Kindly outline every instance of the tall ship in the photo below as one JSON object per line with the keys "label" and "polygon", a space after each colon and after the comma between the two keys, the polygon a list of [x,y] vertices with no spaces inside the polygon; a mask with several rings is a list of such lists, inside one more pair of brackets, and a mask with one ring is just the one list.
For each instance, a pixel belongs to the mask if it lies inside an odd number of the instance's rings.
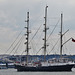
{"label": "tall ship", "polygon": [[[46,36],[48,28],[46,27],[47,25],[47,10],[48,6],[46,6],[45,11],[45,15],[44,20],[45,18],[44,31],[44,40],[43,38],[44,42],[44,47],[43,45],[44,51],[44,60],[43,61],[39,60],[36,62],[31,61],[31,62],[28,61],[29,55],[29,32],[30,34],[29,29],[29,12],[27,12],[27,22],[26,20],[27,24],[27,27],[25,27],[27,31],[26,37],[27,35],[26,40],[28,41],[24,44],[26,44],[26,49],[27,55],[26,56],[26,60],[24,64],[20,63],[21,64],[15,64],[15,69],[16,67],[17,71],[31,71],[35,72],[33,71],[38,72],[36,71],[41,72],[47,72],[60,71],[72,71],[73,66],[75,65],[74,61],[73,61],[68,58],[64,58],[62,55],[62,49],[63,45],[62,40],[63,35],[62,32],[62,21],[63,15],[61,12],[61,25],[60,38],[60,58],[55,58],[47,60],[46,59],[46,46],[47,48],[46,40],[47,40]],[[68,41],[71,39],[72,39],[71,37]],[[64,45],[66,43],[65,41]]]}

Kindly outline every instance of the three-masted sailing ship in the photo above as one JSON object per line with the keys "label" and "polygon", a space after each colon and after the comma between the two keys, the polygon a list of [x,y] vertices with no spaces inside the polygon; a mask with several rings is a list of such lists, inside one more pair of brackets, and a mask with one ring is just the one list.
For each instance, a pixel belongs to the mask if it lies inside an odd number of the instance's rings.
{"label": "three-masted sailing ship", "polygon": [[15,64],[15,66],[18,72],[19,71],[45,71],[43,72],[48,71],[71,71],[72,67],[75,65],[73,61],[71,61],[67,58],[63,58],[62,55],[62,46],[63,48],[62,39],[62,34],[63,36],[62,31],[62,20],[63,14],[61,14],[61,26],[60,39],[61,43],[59,44],[61,45],[60,48],[60,58],[55,58],[48,60],[46,60],[46,45],[47,47],[46,40],[47,40],[46,37],[47,29],[49,28],[46,27],[47,21],[47,10],[48,6],[46,6],[45,11],[45,15],[44,19],[45,17],[45,22],[44,27],[45,25],[44,30],[44,35],[45,33],[44,40],[44,48],[43,46],[44,50],[44,61],[40,61],[36,63],[36,64],[32,62],[30,63],[28,62],[29,48],[29,44],[28,46],[29,42],[29,32],[30,34],[29,29],[29,12],[27,12],[27,22],[26,20],[27,24],[27,27],[25,27],[27,30],[27,35],[26,33],[27,37],[26,38],[27,42],[25,43],[26,45],[26,49],[27,53],[26,57],[27,55],[25,65],[23,64],[24,65],[20,64]]}

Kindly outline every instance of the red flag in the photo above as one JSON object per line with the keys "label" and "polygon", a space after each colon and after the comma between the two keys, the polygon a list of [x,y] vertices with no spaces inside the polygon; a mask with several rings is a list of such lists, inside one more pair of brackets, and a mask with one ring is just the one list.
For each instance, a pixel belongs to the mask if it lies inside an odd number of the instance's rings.
{"label": "red flag", "polygon": [[75,42],[75,39],[72,38],[72,41]]}

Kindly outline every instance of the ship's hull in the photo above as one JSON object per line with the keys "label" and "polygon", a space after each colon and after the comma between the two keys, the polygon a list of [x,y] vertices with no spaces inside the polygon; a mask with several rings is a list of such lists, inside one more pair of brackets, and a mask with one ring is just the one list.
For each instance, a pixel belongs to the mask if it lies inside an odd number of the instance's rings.
{"label": "ship's hull", "polygon": [[62,65],[50,66],[44,66],[38,67],[40,66],[36,67],[28,67],[19,65],[15,65],[15,67],[17,70],[18,71],[33,71],[37,72],[38,71],[43,72],[41,71],[46,72],[61,71],[73,71],[71,70],[74,65],[75,64],[68,64],[66,65]]}

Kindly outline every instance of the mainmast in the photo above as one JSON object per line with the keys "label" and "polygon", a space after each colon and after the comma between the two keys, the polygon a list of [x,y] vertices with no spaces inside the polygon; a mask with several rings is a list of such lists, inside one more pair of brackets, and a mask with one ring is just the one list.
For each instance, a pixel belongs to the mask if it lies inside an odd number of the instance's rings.
{"label": "mainmast", "polygon": [[60,37],[60,55],[62,58],[62,46],[63,48],[62,41],[62,36],[63,38],[62,31],[62,24],[63,14],[61,12],[61,26]]}
{"label": "mainmast", "polygon": [[27,57],[26,58],[26,65],[28,65],[28,61],[29,49],[29,12],[27,12],[27,20],[24,22],[27,22],[27,27],[24,27],[27,29],[27,33],[25,35],[27,36],[26,39],[27,40],[25,44],[26,44]]}
{"label": "mainmast", "polygon": [[47,26],[47,10],[48,6],[46,6],[45,11],[45,18],[44,16],[45,22],[44,26],[45,26],[44,30],[45,34],[44,41],[44,61],[46,61],[46,45],[47,47],[46,43],[46,39],[47,29],[46,24]]}

